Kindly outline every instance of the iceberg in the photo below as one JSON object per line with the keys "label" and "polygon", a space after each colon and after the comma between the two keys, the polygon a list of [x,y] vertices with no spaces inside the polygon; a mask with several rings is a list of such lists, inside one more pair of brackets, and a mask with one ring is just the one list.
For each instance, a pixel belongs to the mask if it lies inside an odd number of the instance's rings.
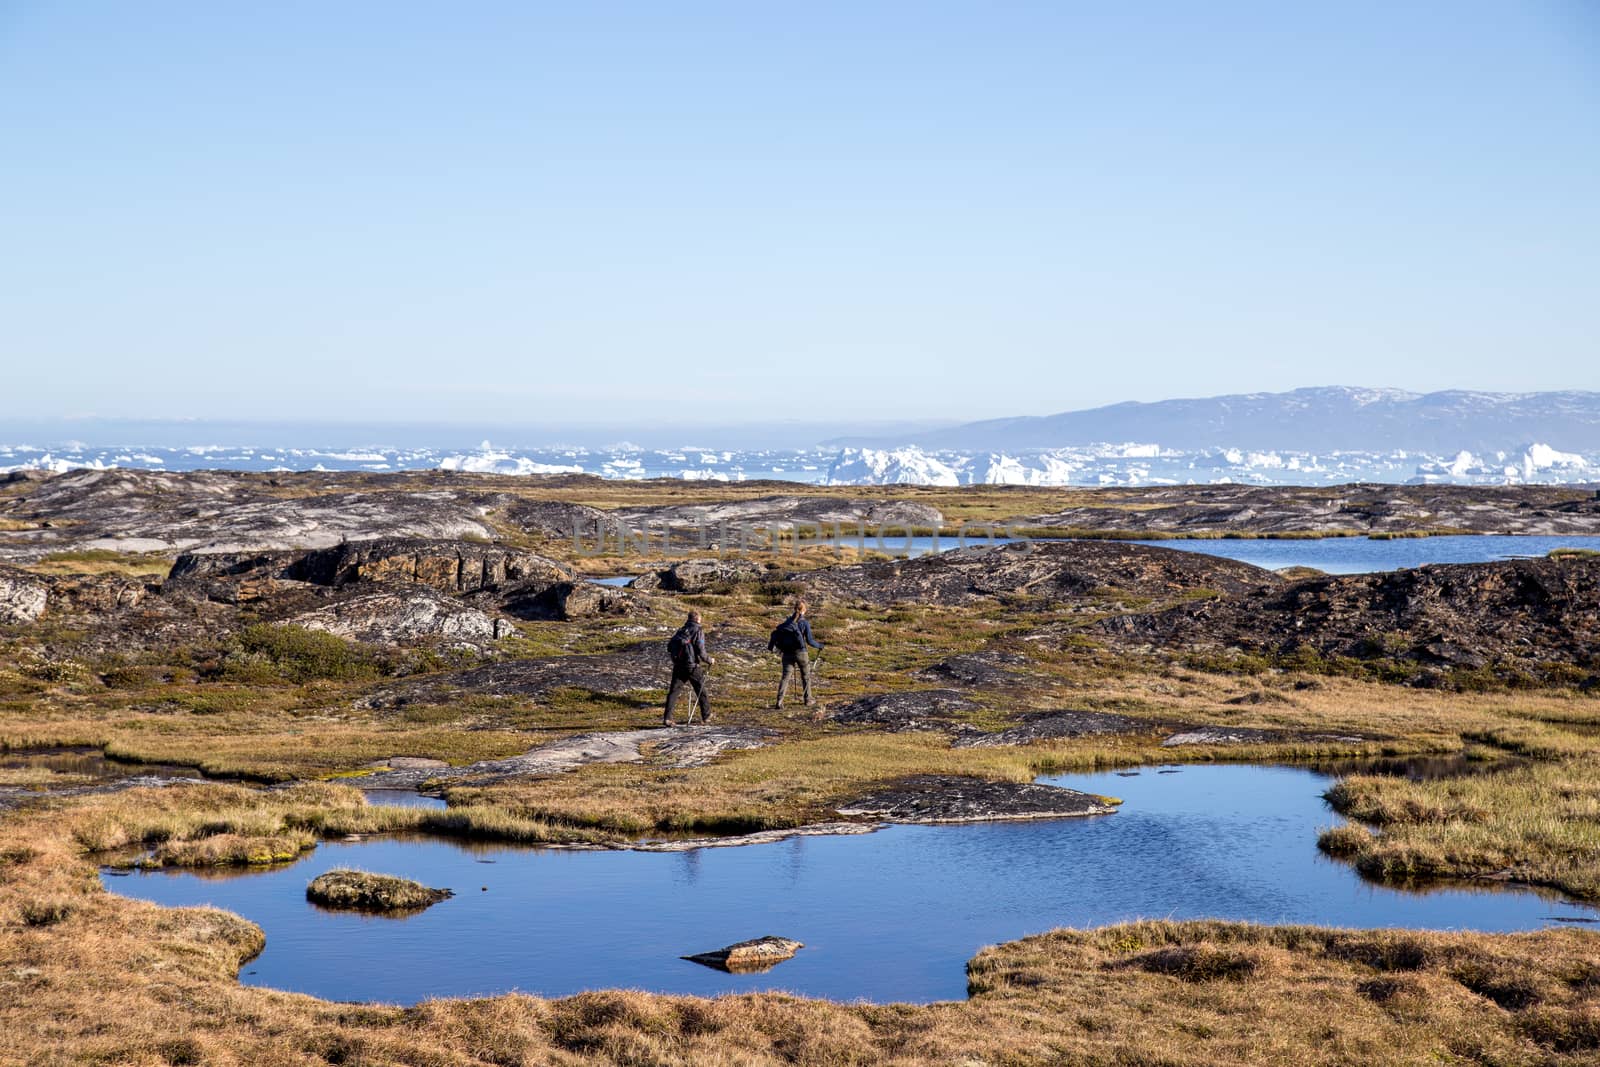
{"label": "iceberg", "polygon": [[845,448],[838,454],[823,483],[829,485],[892,484],[914,484],[955,487],[961,484],[961,477],[956,469],[915,447],[887,451],[864,448]]}

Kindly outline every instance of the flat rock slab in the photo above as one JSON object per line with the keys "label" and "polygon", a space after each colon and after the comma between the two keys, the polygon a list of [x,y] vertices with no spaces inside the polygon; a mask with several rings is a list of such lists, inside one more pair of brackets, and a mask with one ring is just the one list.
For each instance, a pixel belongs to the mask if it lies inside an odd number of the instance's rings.
{"label": "flat rock slab", "polygon": [[1243,745],[1288,742],[1358,744],[1376,740],[1371,737],[1349,734],[1315,733],[1240,727],[1199,727],[1171,735],[1161,742],[1165,748],[1198,745]]}
{"label": "flat rock slab", "polygon": [[893,732],[952,729],[951,716],[978,706],[973,701],[955,689],[942,688],[871,695],[825,711],[824,718],[843,725],[867,725],[882,726]]}
{"label": "flat rock slab", "polygon": [[137,788],[163,788],[176,785],[209,784],[206,779],[190,777],[168,777],[153,775],[139,775],[113,781],[69,786],[53,789],[31,787],[0,787],[0,813],[23,808],[35,802],[66,798],[111,794]]}
{"label": "flat rock slab", "polygon": [[385,761],[374,765],[377,769],[398,770],[446,770],[450,766],[447,761],[432,758],[409,756],[394,756]]}
{"label": "flat rock slab", "polygon": [[630,846],[631,851],[654,852],[686,852],[706,848],[735,847],[747,845],[773,843],[797,837],[852,835],[872,833],[882,828],[883,824],[835,821],[807,825],[795,828],[759,831],[746,834],[683,839],[637,842]]}
{"label": "flat rock slab", "polygon": [[1074,790],[1030,783],[1016,783],[946,775],[924,775],[907,778],[893,786],[861,798],[835,809],[842,816],[875,818],[897,823],[943,823],[1071,817],[1112,813],[1117,807],[1103,797]]}
{"label": "flat rock slab", "polygon": [[714,951],[685,956],[681,958],[715,968],[735,973],[746,973],[765,970],[793,957],[804,944],[795,940],[772,936],[767,936],[741,942]]}
{"label": "flat rock slab", "polygon": [[641,745],[658,742],[655,760],[671,767],[703,766],[725,751],[762,747],[777,734],[765,728],[707,725],[670,731],[659,728],[580,734],[543,745],[521,755],[498,760],[481,761],[464,767],[397,767],[356,780],[362,789],[386,788],[415,789],[428,781],[471,778],[475,784],[492,784],[520,779],[549,776],[569,772],[585,764],[642,762],[644,755]]}
{"label": "flat rock slab", "polygon": [[930,667],[917,672],[917,677],[936,682],[978,688],[1014,688],[1027,685],[1033,679],[1025,672],[1031,665],[1027,657],[1017,653],[987,651],[954,655]]}
{"label": "flat rock slab", "polygon": [[1155,728],[1151,723],[1116,714],[1087,711],[1064,711],[1026,717],[1022,723],[996,733],[962,734],[951,743],[955,748],[972,748],[1017,746],[1043,740],[1103,735],[1145,733]]}

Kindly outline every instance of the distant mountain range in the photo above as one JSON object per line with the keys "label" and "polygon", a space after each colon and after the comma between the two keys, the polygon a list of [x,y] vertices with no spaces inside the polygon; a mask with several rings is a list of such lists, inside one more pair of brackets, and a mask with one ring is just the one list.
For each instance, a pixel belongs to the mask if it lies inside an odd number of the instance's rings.
{"label": "distant mountain range", "polygon": [[994,419],[896,436],[834,438],[824,444],[886,448],[912,445],[927,449],[1022,451],[1075,447],[1100,442],[1145,442],[1183,451],[1219,448],[1267,449],[1324,453],[1341,450],[1384,451],[1398,449],[1434,453],[1515,451],[1534,441],[1573,451],[1600,451],[1600,393],[1580,391],[1490,393],[1455,390],[1421,394],[1389,389],[1318,387],[1279,393],[1236,394],[1206,398],[1124,403],[1055,415]]}

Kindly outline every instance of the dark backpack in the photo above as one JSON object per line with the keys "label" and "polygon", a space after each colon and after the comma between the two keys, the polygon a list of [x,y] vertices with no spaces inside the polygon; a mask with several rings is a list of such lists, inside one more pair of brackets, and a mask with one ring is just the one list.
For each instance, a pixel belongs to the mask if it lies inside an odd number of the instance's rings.
{"label": "dark backpack", "polygon": [[693,666],[693,638],[689,626],[684,626],[677,631],[668,642],[668,651],[670,659],[675,667],[689,668]]}
{"label": "dark backpack", "polygon": [[803,648],[805,643],[796,620],[792,617],[787,619],[772,631],[768,643],[782,652],[798,652]]}

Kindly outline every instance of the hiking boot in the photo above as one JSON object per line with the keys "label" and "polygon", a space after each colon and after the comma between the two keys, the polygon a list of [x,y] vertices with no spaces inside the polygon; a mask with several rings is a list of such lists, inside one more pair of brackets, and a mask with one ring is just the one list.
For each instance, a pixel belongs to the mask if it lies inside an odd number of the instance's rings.
{"label": "hiking boot", "polygon": [[673,728],[677,725],[672,718],[668,717],[663,719],[662,724],[664,728]]}
{"label": "hiking boot", "polygon": [[712,717],[711,713],[707,712],[701,714],[700,720],[701,724],[709,723]]}

